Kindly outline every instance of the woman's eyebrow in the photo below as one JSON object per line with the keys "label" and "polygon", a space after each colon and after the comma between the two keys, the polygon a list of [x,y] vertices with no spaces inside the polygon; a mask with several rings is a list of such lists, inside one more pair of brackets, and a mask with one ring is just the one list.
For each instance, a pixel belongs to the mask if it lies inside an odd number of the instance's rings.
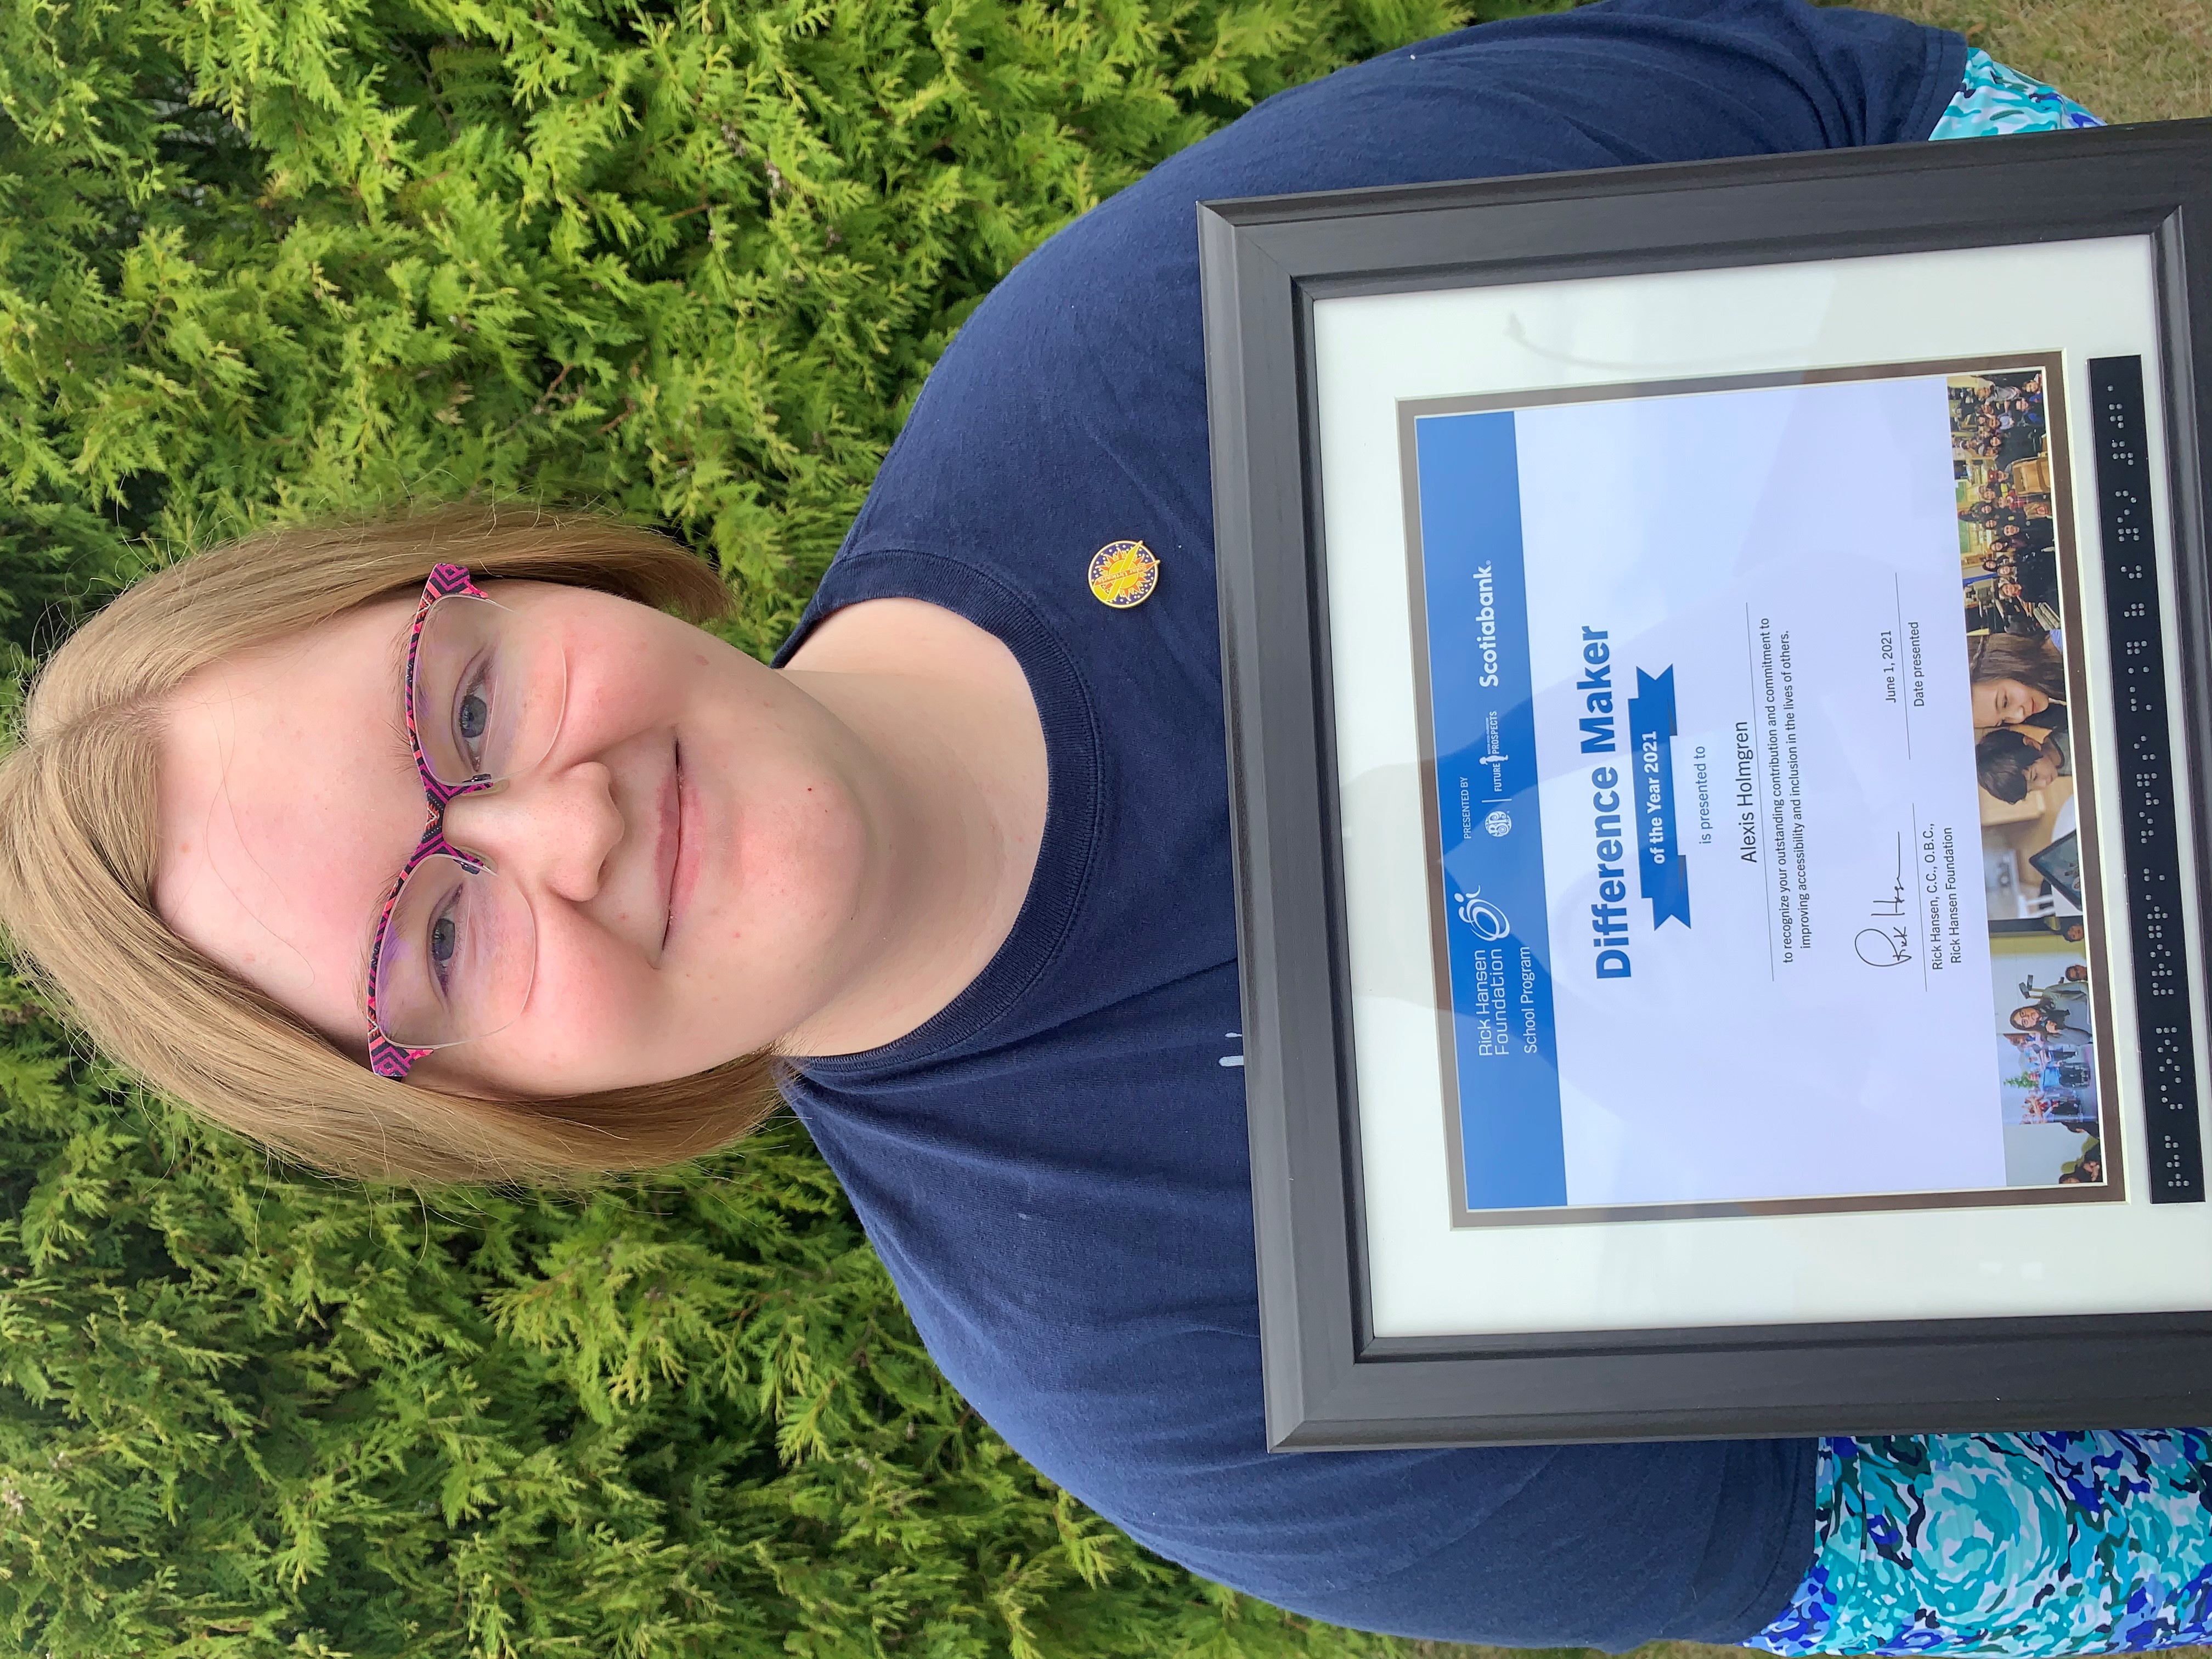
{"label": "woman's eyebrow", "polygon": [[370,908],[367,929],[363,935],[354,980],[355,1004],[365,1021],[368,1016],[368,996],[374,963],[378,924],[386,908],[395,897],[401,878],[396,874],[377,889]]}
{"label": "woman's eyebrow", "polygon": [[[368,1018],[368,999],[374,962],[375,920],[373,914],[368,933],[364,939],[354,980],[354,1001],[364,1021]],[[381,892],[377,903],[381,907],[382,896]]]}
{"label": "woman's eyebrow", "polygon": [[[419,781],[413,745],[408,738],[406,722],[406,680],[410,647],[414,637],[414,612],[408,613],[385,657],[381,684],[389,689],[390,728],[396,737],[398,753],[410,776]],[[401,878],[396,873],[376,889],[366,918],[354,982],[355,1003],[366,1021],[379,924]]]}
{"label": "woman's eyebrow", "polygon": [[381,684],[389,690],[394,728],[399,732],[403,746],[407,748],[405,716],[410,648],[414,638],[414,613],[410,613],[399,628],[387,653]]}

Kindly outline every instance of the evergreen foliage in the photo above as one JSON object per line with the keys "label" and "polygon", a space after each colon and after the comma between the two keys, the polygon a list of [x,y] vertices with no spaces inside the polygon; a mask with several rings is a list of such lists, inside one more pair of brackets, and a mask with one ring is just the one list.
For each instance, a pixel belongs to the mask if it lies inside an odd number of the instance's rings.
{"label": "evergreen foliage", "polygon": [[[1272,90],[1465,20],[1451,0],[0,0],[0,644],[18,659],[149,562],[257,524],[473,492],[591,503],[669,528],[718,562],[744,599],[733,639],[763,652],[796,617],[934,356],[990,284],[1056,226]],[[1354,1655],[1391,1650],[1247,1602],[1150,1557],[1020,1463],[935,1374],[824,1166],[788,1121],[704,1166],[579,1194],[369,1192],[272,1165],[74,1052],[21,988],[0,990],[0,1643],[21,1654],[641,1659]]]}

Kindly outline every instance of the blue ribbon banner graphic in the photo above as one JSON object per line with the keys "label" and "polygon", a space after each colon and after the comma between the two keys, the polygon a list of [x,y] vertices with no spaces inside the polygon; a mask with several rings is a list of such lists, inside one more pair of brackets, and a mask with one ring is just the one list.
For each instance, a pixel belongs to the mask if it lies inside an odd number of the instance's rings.
{"label": "blue ribbon banner graphic", "polygon": [[1628,724],[1633,757],[1640,896],[1651,902],[1654,930],[1670,919],[1691,927],[1687,866],[1677,844],[1671,742],[1676,729],[1673,666],[1655,677],[1638,669],[1636,696],[1628,702]]}

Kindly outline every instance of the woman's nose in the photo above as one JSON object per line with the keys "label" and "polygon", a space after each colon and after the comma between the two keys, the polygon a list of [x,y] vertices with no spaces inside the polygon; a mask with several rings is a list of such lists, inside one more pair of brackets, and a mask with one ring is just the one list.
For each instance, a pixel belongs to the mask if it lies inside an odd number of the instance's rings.
{"label": "woman's nose", "polygon": [[487,858],[494,868],[520,882],[539,884],[571,902],[585,902],[597,895],[607,859],[623,836],[623,821],[612,796],[611,770],[597,762],[582,762],[553,771],[540,767],[528,777],[453,799],[446,807],[445,836],[456,848]]}

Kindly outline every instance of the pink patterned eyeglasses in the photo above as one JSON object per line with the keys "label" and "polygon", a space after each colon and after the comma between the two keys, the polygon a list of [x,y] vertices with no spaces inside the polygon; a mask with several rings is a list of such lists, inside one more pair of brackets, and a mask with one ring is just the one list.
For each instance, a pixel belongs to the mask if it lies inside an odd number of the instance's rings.
{"label": "pink patterned eyeglasses", "polygon": [[408,640],[404,709],[409,739],[428,805],[427,825],[379,912],[371,946],[367,994],[369,1065],[380,1076],[404,1080],[416,1060],[439,1049],[495,1034],[514,1022],[527,1002],[536,964],[535,920],[525,895],[480,854],[464,851],[447,838],[446,820],[451,802],[507,781],[536,764],[549,751],[565,709],[566,675],[561,652],[525,615],[489,599],[459,564],[439,563],[425,583]]}

